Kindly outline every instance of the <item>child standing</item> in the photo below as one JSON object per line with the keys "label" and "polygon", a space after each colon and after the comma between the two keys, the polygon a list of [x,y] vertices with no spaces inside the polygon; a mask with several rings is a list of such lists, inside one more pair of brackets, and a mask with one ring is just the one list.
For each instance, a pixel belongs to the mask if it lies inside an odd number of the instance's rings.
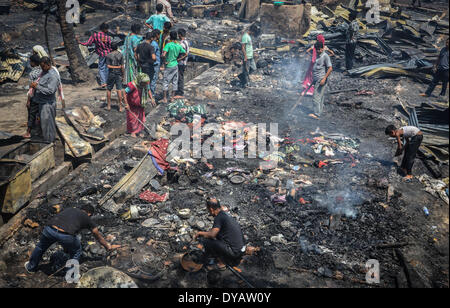
{"label": "child standing", "polygon": [[180,96],[184,96],[184,72],[185,72],[188,60],[189,50],[190,48],[189,43],[186,39],[186,30],[184,29],[179,29],[178,32],[178,39],[180,40],[180,44],[186,52],[179,60],[178,63],[178,89],[176,94]]}
{"label": "child standing", "polygon": [[116,89],[119,103],[119,112],[123,112],[122,100],[123,102],[123,78],[125,73],[123,57],[122,53],[118,51],[118,45],[115,41],[111,45],[113,51],[107,55],[106,59],[106,63],[109,71],[107,82],[107,110],[111,110],[111,92],[115,85]]}
{"label": "child standing", "polygon": [[[23,135],[24,138],[31,138],[31,131],[34,126],[39,113],[39,104],[33,100],[33,96],[34,92],[30,89],[28,92],[27,98],[28,120],[28,126],[26,134]],[[30,63],[32,70],[29,75],[30,81],[32,83],[38,81],[40,76],[42,72],[40,65],[40,58],[38,54],[33,54],[30,58]]]}
{"label": "child standing", "polygon": [[159,45],[160,31],[158,30],[153,30],[151,33],[151,46],[153,46],[155,53],[156,59],[154,63],[153,64],[154,68],[153,73],[151,80],[150,88],[153,96],[155,95],[157,81],[158,81],[161,63],[160,58],[161,55]]}
{"label": "child standing", "polygon": [[158,30],[162,31],[165,22],[170,22],[170,20],[166,15],[162,13],[164,8],[162,4],[158,3],[156,7],[157,14],[152,15],[146,22],[145,25],[151,29],[149,30]]}

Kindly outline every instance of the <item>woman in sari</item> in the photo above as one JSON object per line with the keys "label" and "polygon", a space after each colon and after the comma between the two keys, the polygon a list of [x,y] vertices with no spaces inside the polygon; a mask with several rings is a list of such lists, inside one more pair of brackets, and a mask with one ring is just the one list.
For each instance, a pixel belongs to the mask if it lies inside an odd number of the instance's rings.
{"label": "woman in sari", "polygon": [[145,117],[145,107],[149,101],[150,101],[154,107],[155,103],[152,96],[149,85],[150,83],[150,78],[147,74],[143,73],[137,73],[134,81],[128,83],[125,89],[125,107],[127,111],[127,131],[132,137],[136,137],[136,134],[138,134],[144,129]]}
{"label": "woman in sari", "polygon": [[124,47],[123,52],[125,67],[125,80],[127,84],[135,80],[138,70],[137,61],[135,57],[135,52],[136,48],[143,39],[139,34],[141,28],[141,24],[133,24],[131,28],[131,33],[126,36],[124,43]]}
{"label": "woman in sari", "polygon": [[[313,95],[314,93],[314,86],[312,85],[313,79],[313,68],[318,55],[317,56],[317,52],[315,49],[314,45],[308,49],[307,52],[308,54],[312,52],[312,55],[311,62],[307,71],[306,74],[305,78],[302,84],[303,89],[304,89],[301,95]],[[335,55],[333,51],[326,47],[325,43],[325,39],[323,35],[319,34],[317,37],[317,41],[322,43],[324,46],[324,50],[328,52],[329,52],[330,56],[334,56]]]}

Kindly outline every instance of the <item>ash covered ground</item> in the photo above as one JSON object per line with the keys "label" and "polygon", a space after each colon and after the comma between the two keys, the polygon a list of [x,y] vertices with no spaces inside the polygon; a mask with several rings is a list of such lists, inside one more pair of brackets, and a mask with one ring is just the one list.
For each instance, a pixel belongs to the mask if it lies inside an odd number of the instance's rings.
{"label": "ash covered ground", "polygon": [[[179,265],[178,256],[197,247],[191,242],[194,231],[210,229],[212,222],[204,205],[207,196],[215,196],[228,208],[241,225],[247,243],[262,250],[251,256],[246,256],[239,267],[246,278],[256,287],[448,287],[448,203],[424,190],[425,186],[416,178],[410,183],[403,182],[394,161],[395,144],[384,135],[386,125],[400,123],[400,115],[394,107],[402,100],[427,101],[417,96],[423,86],[406,78],[390,79],[363,79],[346,77],[339,69],[342,57],[332,59],[336,70],[331,74],[329,92],[356,87],[360,90],[327,95],[323,117],[318,121],[307,116],[311,111],[311,99],[305,98],[300,106],[291,110],[298,98],[298,89],[305,69],[303,49],[284,53],[272,51],[260,52],[259,59],[265,62],[251,77],[250,87],[242,90],[236,82],[240,68],[234,66],[225,77],[212,82],[221,91],[220,99],[200,100],[190,92],[186,97],[194,104],[208,104],[207,121],[211,123],[231,122],[242,123],[278,123],[278,136],[284,140],[280,145],[276,169],[261,171],[259,165],[263,158],[212,159],[193,163],[180,163],[176,175],[156,176],[158,190],[150,184],[144,188],[161,194],[170,193],[167,201],[150,204],[135,196],[126,201],[117,215],[99,208],[93,218],[110,242],[124,246],[116,252],[108,253],[95,242],[90,232],[82,233],[83,254],[81,272],[106,264],[130,274],[141,287],[244,287],[241,281],[229,272],[220,273],[220,280],[208,282],[206,270],[188,274]],[[66,262],[56,245],[45,254],[42,270],[32,276],[24,273],[23,266],[38,239],[42,227],[55,213],[55,204],[62,209],[87,202],[95,204],[137,164],[144,154],[136,149],[144,140],[121,135],[103,155],[83,168],[79,174],[59,189],[47,195],[41,207],[28,213],[28,218],[40,225],[37,229],[22,227],[2,248],[1,253],[7,269],[0,274],[0,287],[73,287],[57,274],[50,276]],[[381,284],[367,285],[365,264],[371,258],[380,262]],[[139,206],[139,218],[127,221],[120,216],[134,205]],[[421,160],[416,159],[414,170],[415,175],[429,174]],[[297,189],[294,196],[278,202],[275,198],[287,194],[288,187]],[[240,184],[232,184],[228,178],[236,173],[246,180]],[[179,209],[191,209],[188,217],[179,217]],[[171,118],[164,114],[164,128],[170,129]],[[443,177],[448,177],[448,165],[442,167]],[[423,212],[424,205],[431,211],[428,217]],[[161,116],[148,120],[161,123]],[[207,22],[220,24],[220,19]],[[328,164],[318,168],[321,161]]]}

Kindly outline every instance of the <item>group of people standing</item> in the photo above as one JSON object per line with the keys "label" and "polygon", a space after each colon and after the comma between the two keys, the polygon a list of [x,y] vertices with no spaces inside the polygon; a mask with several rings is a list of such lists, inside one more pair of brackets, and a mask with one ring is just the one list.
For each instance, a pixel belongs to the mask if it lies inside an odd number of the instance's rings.
{"label": "group of people standing", "polygon": [[149,28],[145,35],[141,36],[142,24],[135,24],[131,25],[131,32],[127,35],[121,53],[118,49],[118,44],[112,40],[108,33],[108,24],[102,24],[99,32],[93,34],[87,42],[78,42],[83,45],[88,46],[95,44],[96,52],[99,56],[99,78],[101,86],[107,89],[107,109],[111,110],[111,91],[116,87],[119,103],[119,111],[123,111],[123,104],[127,112],[127,127],[128,133],[135,137],[145,129],[145,107],[150,101],[153,106],[157,105],[155,99],[156,87],[160,72],[163,72],[163,96],[162,103],[168,103],[170,85],[172,85],[171,99],[184,95],[184,74],[187,64],[189,49],[189,43],[186,39],[186,30],[181,28],[177,31],[171,30],[174,21],[173,14],[170,18],[163,12],[168,10],[164,3],[158,3],[156,7],[156,13],[145,22],[145,26]]}

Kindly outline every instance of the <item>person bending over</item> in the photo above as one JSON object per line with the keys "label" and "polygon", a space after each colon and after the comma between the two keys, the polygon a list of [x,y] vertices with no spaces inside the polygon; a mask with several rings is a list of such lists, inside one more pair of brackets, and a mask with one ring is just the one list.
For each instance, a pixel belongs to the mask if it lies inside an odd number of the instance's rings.
{"label": "person bending over", "polygon": [[[405,180],[410,180],[413,178],[412,173],[412,169],[417,152],[422,142],[423,138],[423,134],[420,129],[414,126],[405,126],[398,129],[393,125],[390,125],[386,128],[385,133],[387,135],[396,138],[398,146],[395,156],[400,156],[404,150],[405,151],[401,165],[401,168],[405,175]],[[401,139],[402,139],[403,138],[407,141],[404,147]]]}
{"label": "person bending over", "polygon": [[113,250],[121,247],[118,245],[112,245],[105,240],[99,231],[97,227],[90,217],[94,212],[94,207],[86,204],[81,209],[73,208],[69,208],[61,212],[51,219],[47,226],[45,226],[41,235],[40,240],[32,254],[29,261],[25,263],[25,269],[30,273],[36,272],[43,255],[50,246],[56,242],[60,244],[69,254],[69,258],[79,261],[82,253],[82,249],[81,244],[76,234],[85,229],[91,230],[97,241],[108,250]]}

